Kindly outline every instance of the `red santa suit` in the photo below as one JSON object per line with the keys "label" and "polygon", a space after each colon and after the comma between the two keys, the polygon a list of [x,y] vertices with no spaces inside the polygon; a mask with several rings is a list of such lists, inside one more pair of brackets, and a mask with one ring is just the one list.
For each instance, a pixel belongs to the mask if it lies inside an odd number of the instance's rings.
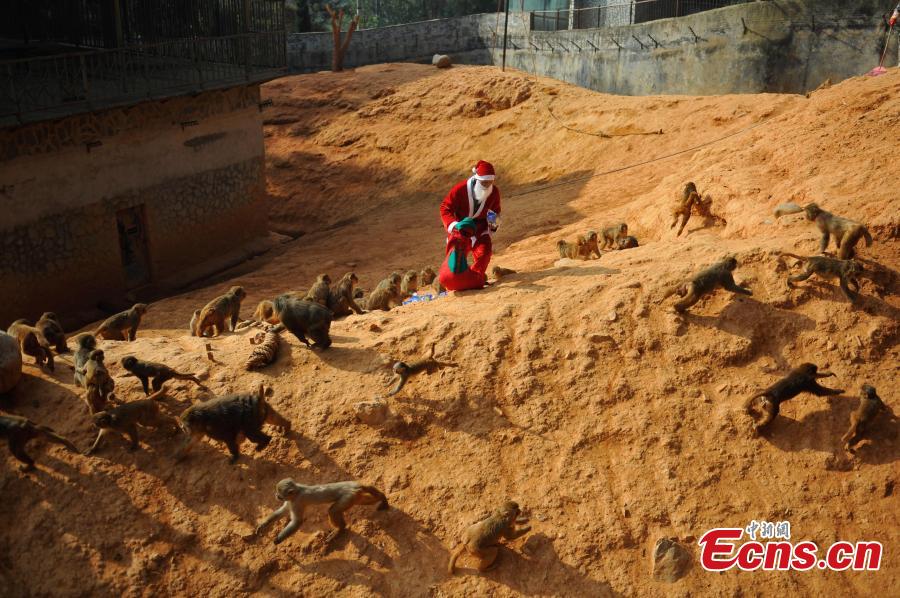
{"label": "red santa suit", "polygon": [[492,256],[492,232],[488,226],[487,215],[489,210],[499,215],[501,210],[500,191],[495,185],[489,196],[483,201],[478,201],[475,196],[475,186],[478,180],[494,180],[494,170],[492,165],[480,160],[474,170],[473,176],[455,185],[445,197],[440,208],[441,218],[448,235],[448,244],[454,227],[463,218],[470,217],[476,221],[476,231],[471,239],[473,262],[471,269],[485,276]]}

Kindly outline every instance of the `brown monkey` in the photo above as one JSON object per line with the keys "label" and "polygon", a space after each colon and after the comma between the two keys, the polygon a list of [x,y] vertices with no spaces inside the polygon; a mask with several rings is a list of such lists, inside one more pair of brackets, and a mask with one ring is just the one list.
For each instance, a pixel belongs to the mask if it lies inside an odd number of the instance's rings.
{"label": "brown monkey", "polygon": [[498,266],[494,266],[492,269],[492,274],[494,278],[498,280],[506,276],[517,273],[516,271],[511,269],[505,268]]}
{"label": "brown monkey", "polygon": [[856,411],[852,413],[850,427],[842,439],[846,451],[853,452],[852,446],[862,439],[871,422],[879,413],[884,412],[892,419],[896,418],[892,411],[882,400],[874,387],[868,384],[862,384],[860,402]]}
{"label": "brown monkey", "polygon": [[619,224],[606,228],[601,231],[602,242],[599,247],[601,249],[612,249],[616,247],[618,240],[628,235],[628,228],[626,223],[620,223]]}
{"label": "brown monkey", "polygon": [[397,361],[393,366],[394,377],[391,381],[392,385],[396,379],[394,387],[386,396],[391,396],[396,394],[402,389],[409,377],[424,370],[429,370],[440,365],[434,359],[434,354],[435,344],[432,343],[428,353],[421,358],[408,364],[402,361]]}
{"label": "brown monkey", "polygon": [[[815,274],[828,279],[839,278],[841,290],[850,301],[855,302],[858,298],[859,286],[858,277],[864,271],[860,264],[852,260],[843,260],[822,256],[805,257],[783,252],[782,255],[793,258],[805,263],[805,271],[800,274],[788,277],[787,284],[789,288],[795,288],[793,283],[806,280]],[[855,287],[851,291],[850,283]]]}
{"label": "brown monkey", "polygon": [[417,292],[419,287],[418,278],[418,271],[411,270],[404,273],[401,283],[401,302],[411,297],[413,293]]}
{"label": "brown monkey", "polygon": [[80,372],[83,376],[86,390],[85,401],[91,414],[103,410],[112,396],[115,384],[106,367],[104,361],[105,356],[102,350],[96,349],[91,351],[83,368]]}
{"label": "brown monkey", "polygon": [[137,331],[141,321],[142,316],[146,313],[148,306],[142,303],[137,303],[127,310],[114,315],[106,319],[93,333],[98,339],[115,340],[126,340],[125,332],[127,331],[127,340],[131,341],[135,340]]}
{"label": "brown monkey", "polygon": [[230,394],[193,405],[184,411],[179,418],[180,425],[187,437],[177,456],[179,460],[186,455],[194,441],[206,436],[226,443],[231,455],[231,463],[236,462],[240,456],[239,444],[243,436],[256,444],[256,451],[264,449],[270,443],[271,437],[262,431],[263,423],[269,423],[288,434],[291,427],[291,423],[268,404],[265,397],[274,395],[272,388],[260,384],[256,392]]}
{"label": "brown monkey", "polygon": [[692,182],[688,182],[683,189],[682,197],[676,203],[672,210],[673,220],[670,229],[675,227],[678,222],[679,218],[683,219],[676,235],[680,236],[690,218],[694,204],[702,201],[695,184]]}
{"label": "brown monkey", "polygon": [[20,319],[13,322],[7,330],[7,334],[17,339],[21,353],[35,358],[35,364],[42,368],[45,362],[49,371],[54,371],[54,361],[52,352],[49,344],[37,328],[33,326],[26,319]]}
{"label": "brown monkey", "polygon": [[336,318],[354,313],[361,314],[365,312],[356,302],[354,296],[358,278],[354,272],[348,272],[342,277],[334,287],[330,289],[327,306]]}
{"label": "brown monkey", "polygon": [[388,311],[393,307],[402,303],[401,291],[398,285],[391,284],[385,287],[380,286],[367,297],[366,302],[366,308],[368,311],[379,310]]}
{"label": "brown monkey", "polygon": [[67,345],[65,332],[61,325],[57,316],[54,312],[44,312],[35,326],[50,345],[54,346],[58,354],[68,353],[69,349]]}
{"label": "brown monkey", "polygon": [[618,240],[617,249],[622,250],[631,248],[635,248],[639,246],[638,241],[635,236],[627,236]]}
{"label": "brown monkey", "polygon": [[584,244],[584,239],[579,236],[573,244],[564,240],[559,240],[557,243],[557,248],[561,258],[578,259],[582,254],[582,248]]}
{"label": "brown monkey", "polygon": [[302,523],[304,510],[307,505],[332,503],[328,511],[329,520],[334,528],[325,538],[326,543],[336,539],[347,527],[343,513],[355,505],[378,504],[377,510],[385,510],[389,508],[387,497],[383,493],[372,486],[364,485],[354,481],[348,481],[309,486],[297,483],[293,479],[287,478],[277,483],[275,493],[276,499],[283,502],[282,506],[274,511],[256,527],[255,534],[260,534],[269,524],[289,512],[290,521],[277,535],[274,543],[279,544],[295,532]]}
{"label": "brown monkey", "polygon": [[674,304],[675,311],[682,312],[697,303],[702,296],[711,292],[719,286],[734,293],[753,295],[750,290],[737,285],[734,281],[732,272],[737,266],[736,257],[730,256],[725,259],[700,272],[689,281],[684,284],[676,291],[683,299]]}
{"label": "brown monkey", "polygon": [[446,288],[442,285],[439,278],[435,278],[432,282],[432,289],[434,293],[435,297],[442,293],[446,292]]}
{"label": "brown monkey", "polygon": [[763,419],[753,428],[753,435],[758,436],[761,430],[770,424],[779,413],[781,403],[791,399],[804,391],[819,396],[840,395],[844,390],[827,388],[818,384],[817,379],[835,376],[835,374],[828,372],[818,373],[818,367],[811,363],[804,363],[788,373],[784,378],[748,399],[744,407],[748,414],[755,418],[754,405],[757,399],[763,398]]}
{"label": "brown monkey", "polygon": [[28,441],[34,438],[41,437],[64,446],[73,453],[79,453],[78,449],[72,442],[56,433],[51,428],[37,424],[26,418],[12,415],[0,415],[0,438],[6,438],[13,456],[18,460],[26,465],[22,467],[23,472],[35,469],[34,461],[25,451],[25,446]]}
{"label": "brown monkey", "polygon": [[309,290],[305,298],[308,301],[312,301],[318,303],[324,307],[328,307],[328,302],[330,291],[331,280],[329,275],[323,273],[318,275],[316,281]]}
{"label": "brown monkey", "polygon": [[83,372],[86,364],[90,358],[90,354],[96,349],[97,341],[95,337],[91,334],[86,333],[77,338],[77,342],[78,348],[74,354],[75,381],[77,385],[83,388],[86,386]]}
{"label": "brown monkey", "polygon": [[133,356],[127,356],[121,359],[121,364],[126,371],[131,375],[138,378],[141,382],[145,395],[150,395],[150,390],[148,380],[152,379],[152,387],[155,392],[160,390],[165,382],[171,379],[192,381],[198,385],[202,390],[209,390],[196,376],[189,374],[184,374],[177,371],[170,367],[163,364],[141,360]]}
{"label": "brown monkey", "polygon": [[289,294],[284,294],[276,298],[273,303],[275,315],[284,327],[308,347],[312,347],[306,335],[314,342],[314,346],[326,349],[331,345],[330,330],[333,314],[326,308],[314,302],[299,299]]}
{"label": "brown monkey", "polygon": [[[274,311],[274,302],[271,300],[263,300],[258,305],[253,316],[253,321],[261,323],[266,323],[272,325],[276,325],[280,323]],[[303,300],[307,294],[307,290],[300,290],[296,291],[291,291],[282,294],[293,296],[299,300]]]}
{"label": "brown monkey", "polygon": [[451,556],[448,567],[449,574],[453,575],[456,570],[456,562],[465,551],[480,560],[477,566],[479,572],[483,572],[489,569],[495,563],[501,539],[513,540],[519,538],[531,530],[530,526],[518,528],[515,526],[527,523],[528,519],[519,517],[521,512],[517,503],[509,501],[486,518],[468,527],[463,536],[463,542]]}
{"label": "brown monkey", "polygon": [[380,281],[373,291],[372,290],[373,294],[376,291],[386,289],[391,286],[395,286],[400,289],[402,282],[402,274],[399,272],[393,272],[386,278]]}
{"label": "brown monkey", "polygon": [[159,428],[169,426],[177,433],[181,429],[177,419],[162,412],[159,406],[159,398],[165,391],[160,389],[148,398],[127,402],[106,410],[100,411],[93,415],[93,423],[99,430],[95,443],[84,453],[89,456],[97,449],[103,436],[111,432],[116,432],[123,436],[127,436],[130,441],[129,451],[139,449],[139,441],[138,426]]}
{"label": "brown monkey", "polygon": [[242,300],[246,297],[246,293],[242,286],[232,286],[226,293],[212,300],[202,308],[197,318],[194,336],[207,336],[208,331],[214,337],[229,329],[228,324],[230,320],[230,330],[234,330],[237,324]]}
{"label": "brown monkey", "polygon": [[601,254],[598,243],[598,235],[596,231],[590,230],[578,238],[579,256],[588,260],[593,253],[597,258],[601,258]]}
{"label": "brown monkey", "polygon": [[828,246],[831,234],[835,236],[835,243],[838,249],[837,257],[843,261],[855,256],[855,246],[861,238],[865,238],[866,246],[870,247],[873,240],[867,228],[861,223],[845,218],[836,216],[829,212],[823,210],[815,203],[810,203],[803,208],[808,221],[814,222],[823,235],[820,244],[820,252],[824,253]]}
{"label": "brown monkey", "polygon": [[437,278],[437,274],[435,270],[431,267],[427,267],[420,271],[419,276],[419,284],[420,288],[425,288],[433,283],[433,281]]}

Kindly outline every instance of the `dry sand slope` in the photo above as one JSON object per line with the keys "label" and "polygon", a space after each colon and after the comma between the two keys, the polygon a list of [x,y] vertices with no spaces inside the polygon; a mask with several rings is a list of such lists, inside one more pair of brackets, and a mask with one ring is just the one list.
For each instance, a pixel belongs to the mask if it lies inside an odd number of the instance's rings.
{"label": "dry sand slope", "polygon": [[[277,391],[272,403],[293,421],[296,434],[273,443],[230,467],[222,444],[202,445],[185,463],[173,463],[174,440],[163,432],[147,434],[144,449],[131,454],[113,440],[93,459],[34,442],[41,471],[25,477],[8,458],[0,479],[0,595],[54,594],[311,595],[771,595],[888,595],[900,585],[898,490],[900,447],[897,424],[883,423],[852,459],[839,448],[862,382],[869,382],[900,413],[897,385],[900,319],[896,166],[900,73],[856,79],[803,96],[613,97],[485,66],[436,71],[420,65],[381,65],[352,72],[291,77],[266,85],[268,174],[273,229],[305,235],[195,291],[153,304],[136,343],[103,342],[111,363],[130,352],[198,373],[217,394],[271,381]],[[368,289],[392,269],[439,264],[443,242],[436,209],[441,196],[479,157],[495,162],[505,203],[495,263],[521,271],[497,286],[429,303],[347,318],[333,325],[334,347],[311,352],[291,338],[276,365],[253,375],[240,370],[250,348],[247,332],[212,339],[217,363],[205,361],[202,340],[186,336],[191,311],[232,284],[246,286],[245,317],[261,298],[308,285],[319,270],[338,276],[352,267]],[[880,540],[886,549],[881,572],[707,573],[697,566],[673,586],[651,581],[649,557],[657,537],[677,537],[696,552],[696,539],[712,526],[741,527],[753,519],[790,520],[795,540]],[[834,212],[867,222],[877,241],[860,252],[872,274],[861,282],[864,298],[854,310],[833,284],[809,281],[789,294],[779,251],[813,254],[819,237],[799,215],[772,221],[772,209],[781,202],[815,200]],[[311,483],[358,478],[385,490],[394,508],[383,513],[364,506],[350,512],[351,532],[328,553],[320,546],[327,524],[323,508],[312,509],[297,535],[278,547],[249,533],[275,501],[272,486],[284,476]],[[461,529],[508,496],[530,513],[534,531],[502,551],[500,566],[485,574],[446,575],[446,564]],[[90,424],[65,365],[49,376],[27,365],[28,376],[2,407],[56,427],[85,448],[92,439]],[[825,382],[848,392],[830,400],[803,395],[786,404],[767,438],[750,440],[742,400],[801,361],[814,361],[838,374]],[[754,290],[750,299],[720,292],[680,318],[664,294],[676,281],[728,253],[738,255],[737,279]],[[556,239],[624,219],[643,246],[570,267],[554,267]],[[353,405],[385,393],[392,359],[414,357],[433,342],[446,368],[414,379],[390,402],[391,420],[380,427],[357,422]],[[726,226],[707,227],[696,216],[679,239],[669,229],[669,205],[688,179],[710,194]],[[202,395],[190,383],[175,383],[166,403],[175,412]],[[758,126],[689,153],[609,175],[587,177],[722,138]],[[120,396],[138,397],[139,384],[114,366]],[[521,195],[521,191],[569,178],[571,183]]]}

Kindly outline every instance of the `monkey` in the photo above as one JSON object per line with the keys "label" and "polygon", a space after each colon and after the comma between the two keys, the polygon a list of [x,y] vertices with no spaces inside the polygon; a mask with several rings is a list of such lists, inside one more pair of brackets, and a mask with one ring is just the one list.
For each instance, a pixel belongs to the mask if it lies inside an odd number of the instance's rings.
{"label": "monkey", "polygon": [[675,227],[679,220],[679,217],[683,219],[676,235],[679,237],[691,217],[693,205],[702,201],[695,184],[692,182],[688,182],[683,189],[682,197],[676,203],[672,211],[673,219],[670,229]]}
{"label": "monkey", "polygon": [[150,390],[148,382],[152,377],[152,387],[155,392],[160,390],[165,382],[171,379],[191,381],[195,383],[202,389],[207,391],[209,390],[196,376],[189,374],[185,374],[178,372],[172,368],[163,364],[141,360],[133,356],[126,356],[121,359],[121,365],[133,376],[138,378],[141,382],[145,395],[150,395]]}
{"label": "monkey", "polygon": [[[850,301],[855,302],[858,298],[859,286],[858,276],[862,274],[863,268],[859,263],[853,260],[843,260],[822,256],[803,257],[782,251],[782,255],[793,258],[805,263],[805,271],[800,274],[788,277],[787,284],[789,288],[794,288],[794,283],[806,280],[815,274],[823,278],[840,278],[840,289]],[[851,282],[854,288],[850,288]]]}
{"label": "monkey", "polygon": [[191,320],[190,319],[189,329],[191,336],[195,336],[195,332],[197,328],[197,322],[199,318],[201,311],[200,309],[196,309],[193,313]]}
{"label": "monkey", "polygon": [[584,245],[584,239],[580,237],[573,244],[562,239],[557,242],[557,247],[560,257],[561,258],[576,259],[582,256],[582,248]]}
{"label": "monkey", "polygon": [[804,212],[808,221],[814,222],[823,235],[820,244],[820,252],[824,253],[828,246],[831,234],[835,236],[835,243],[838,249],[837,255],[838,259],[846,260],[855,256],[855,246],[861,238],[865,238],[866,246],[870,247],[873,242],[872,236],[863,224],[846,218],[836,216],[829,212],[823,210],[815,203],[810,203],[804,207]]}
{"label": "monkey", "polygon": [[97,343],[96,337],[91,334],[84,334],[77,338],[77,342],[78,348],[75,353],[74,357],[75,379],[76,384],[82,388],[86,387],[83,371],[86,364],[90,357],[91,352],[96,349]]}
{"label": "monkey", "polygon": [[305,298],[305,300],[318,303],[324,307],[328,307],[328,302],[330,291],[329,287],[331,283],[331,280],[329,275],[323,273],[318,275],[316,281],[309,290]]}
{"label": "monkey", "polygon": [[[258,305],[250,322],[243,322],[237,326],[238,329],[245,327],[254,323],[264,323],[272,325],[276,325],[280,323],[274,312],[274,305],[273,300],[266,299],[261,301]],[[300,300],[304,300],[307,294],[308,290],[299,290],[295,291],[290,291],[282,294],[290,295]]]}
{"label": "monkey", "polygon": [[413,293],[417,292],[419,287],[418,278],[418,271],[410,270],[403,275],[400,288],[401,292],[401,302],[411,297]]}
{"label": "monkey", "polygon": [[199,337],[206,336],[209,331],[209,336],[216,336],[228,330],[228,323],[230,319],[230,330],[234,330],[237,324],[242,300],[247,296],[243,286],[232,286],[229,291],[206,304],[197,317],[194,335]]}
{"label": "monkey", "polygon": [[394,388],[386,396],[392,396],[398,393],[402,389],[409,377],[424,370],[429,370],[439,365],[434,359],[434,354],[435,344],[432,343],[428,353],[421,358],[408,364],[402,361],[397,361],[393,366],[394,377],[391,381],[392,385],[396,379]]}
{"label": "monkey", "polygon": [[73,443],[50,428],[43,425],[39,425],[24,417],[9,415],[0,415],[0,438],[6,438],[13,456],[24,465],[21,470],[27,472],[35,469],[35,462],[25,451],[25,446],[28,441],[34,438],[41,437],[64,446],[73,453],[80,453]]}
{"label": "monkey", "polygon": [[[299,300],[288,293],[277,297],[273,302],[274,314],[285,328],[293,334],[310,349],[313,345],[326,350],[332,343],[329,333],[333,316],[331,311],[314,302]],[[316,344],[311,345],[306,335]]]}
{"label": "monkey", "polygon": [[446,292],[446,289],[442,284],[437,276],[432,282],[432,289],[436,298],[440,294]]}
{"label": "monkey", "polygon": [[517,273],[516,271],[511,269],[505,268],[498,266],[494,266],[492,269],[492,274],[494,278],[498,280],[506,276]]}
{"label": "monkey", "polygon": [[139,449],[139,441],[138,426],[160,428],[169,425],[177,434],[181,429],[178,420],[162,412],[159,406],[159,398],[166,390],[160,389],[147,398],[123,403],[110,409],[103,410],[93,414],[93,423],[99,430],[95,442],[84,454],[89,455],[94,453],[98,447],[103,436],[111,432],[116,432],[123,436],[127,436],[130,441],[129,451]]}
{"label": "monkey", "polygon": [[369,311],[379,310],[388,311],[393,307],[402,303],[401,289],[398,285],[391,284],[387,286],[378,288],[370,294],[366,300],[366,309]]}
{"label": "monkey", "polygon": [[453,575],[456,571],[456,562],[465,551],[480,560],[477,566],[479,572],[484,572],[493,566],[496,560],[501,539],[514,540],[526,534],[531,530],[531,526],[517,527],[528,522],[527,518],[520,517],[521,512],[518,504],[512,501],[508,501],[486,518],[469,526],[464,533],[462,543],[451,556],[448,567],[448,574]]}
{"label": "monkey", "polygon": [[436,271],[431,267],[427,267],[420,271],[418,280],[420,288],[424,288],[432,284],[437,277]]}
{"label": "monkey", "polygon": [[329,292],[327,306],[335,317],[339,317],[351,314],[352,313],[361,314],[365,312],[356,302],[354,296],[355,289],[358,282],[358,278],[354,272],[347,272]]}
{"label": "monkey", "polygon": [[601,231],[602,243],[599,247],[599,249],[614,248],[620,238],[622,238],[628,235],[628,228],[626,223],[620,223],[619,224],[606,228]]}
{"label": "monkey", "polygon": [[393,272],[386,278],[380,281],[377,286],[373,289],[372,294],[380,290],[384,290],[392,286],[396,286],[399,290],[401,286],[402,282],[402,274],[399,272]]}
{"label": "monkey", "polygon": [[53,355],[49,344],[38,329],[30,324],[28,320],[20,319],[13,322],[7,330],[7,334],[17,339],[21,353],[35,358],[35,364],[39,367],[43,367],[45,363],[48,370],[52,372],[55,368]]}
{"label": "monkey", "polygon": [[80,372],[83,376],[85,388],[86,388],[85,401],[91,414],[103,410],[112,396],[115,384],[104,363],[105,355],[103,351],[98,348],[89,353],[88,358]]}
{"label": "monkey", "polygon": [[818,367],[811,363],[802,363],[801,365],[793,369],[782,379],[760,392],[751,397],[745,402],[744,410],[755,419],[754,406],[757,398],[763,398],[763,419],[753,428],[753,436],[758,436],[761,430],[770,424],[778,414],[780,410],[780,404],[795,397],[802,392],[807,392],[820,396],[829,396],[842,394],[845,390],[827,388],[818,384],[817,379],[835,376],[832,372],[826,372],[818,373]]}
{"label": "monkey", "polygon": [[698,302],[702,296],[709,293],[720,286],[729,291],[750,296],[753,292],[748,289],[737,285],[734,281],[732,272],[737,266],[736,257],[730,256],[700,272],[679,288],[677,292],[683,299],[675,303],[674,307],[677,312],[681,313]]}
{"label": "monkey", "polygon": [[136,337],[136,333],[140,324],[142,316],[146,313],[148,306],[142,303],[136,303],[129,309],[114,315],[104,320],[98,328],[93,333],[98,339],[115,340],[126,340],[125,331],[129,332],[127,340],[134,341]]}
{"label": "monkey", "polygon": [[851,413],[850,422],[850,427],[842,439],[846,451],[853,452],[852,447],[862,439],[872,420],[882,411],[888,414],[892,419],[896,417],[891,410],[878,395],[876,389],[868,384],[863,384],[861,388],[860,404],[855,412]]}
{"label": "monkey", "polygon": [[635,248],[639,246],[638,241],[635,236],[627,236],[618,240],[617,250],[622,250],[626,249]]}
{"label": "monkey", "polygon": [[601,258],[601,254],[598,243],[598,235],[596,231],[590,230],[583,235],[579,236],[577,244],[579,248],[579,256],[587,260],[593,253],[597,258]]}
{"label": "monkey", "polygon": [[302,485],[287,477],[276,484],[275,493],[276,499],[283,502],[282,506],[273,512],[256,526],[255,535],[261,534],[267,526],[277,519],[289,513],[290,521],[276,536],[274,544],[279,544],[293,534],[302,523],[304,510],[307,505],[332,503],[328,511],[329,520],[334,529],[325,538],[326,543],[331,542],[348,528],[343,513],[356,505],[378,504],[377,510],[387,510],[389,506],[387,497],[373,486],[365,485],[355,481],[347,481],[317,485]]}
{"label": "monkey", "polygon": [[177,460],[183,459],[195,441],[205,436],[224,442],[231,453],[230,463],[235,463],[240,457],[239,443],[244,436],[256,445],[256,451],[265,449],[272,437],[262,431],[263,423],[269,423],[287,434],[291,428],[290,422],[269,405],[265,398],[274,395],[273,389],[260,384],[256,392],[234,393],[193,405],[185,410],[179,418],[179,424],[186,436],[185,442],[178,451]]}
{"label": "monkey", "polygon": [[34,327],[37,328],[49,344],[55,347],[57,353],[62,354],[69,353],[69,349],[67,345],[65,332],[61,325],[57,316],[54,312],[44,312]]}

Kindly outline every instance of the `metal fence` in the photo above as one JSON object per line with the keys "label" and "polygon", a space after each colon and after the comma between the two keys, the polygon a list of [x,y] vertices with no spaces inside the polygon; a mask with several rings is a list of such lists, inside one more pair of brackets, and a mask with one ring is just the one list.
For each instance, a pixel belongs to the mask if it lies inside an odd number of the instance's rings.
{"label": "metal fence", "polygon": [[286,43],[284,31],[252,33],[210,38],[189,38],[109,50],[89,51],[0,62],[0,126],[54,117],[145,100],[268,80],[280,75],[286,70]]}
{"label": "metal fence", "polygon": [[641,23],[660,19],[684,16],[719,8],[752,2],[756,0],[642,0],[574,10],[536,11],[530,12],[530,27],[532,31],[550,31],[565,30],[569,28],[570,13],[575,12],[572,16],[572,28],[577,29],[598,28]]}

